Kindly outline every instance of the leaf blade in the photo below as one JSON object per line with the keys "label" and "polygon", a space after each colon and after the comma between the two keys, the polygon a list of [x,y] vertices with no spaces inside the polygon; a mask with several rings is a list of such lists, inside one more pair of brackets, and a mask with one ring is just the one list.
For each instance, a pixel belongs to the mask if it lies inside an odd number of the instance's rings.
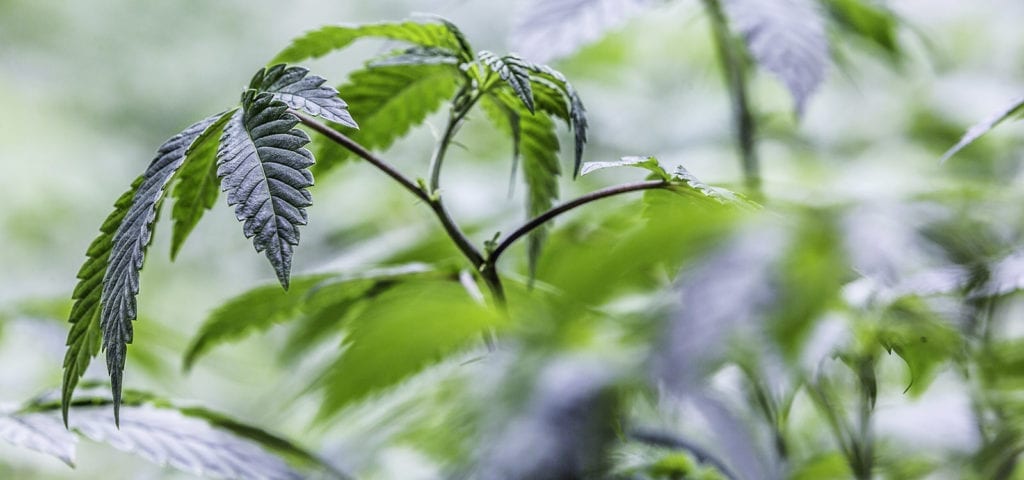
{"label": "leaf blade", "polygon": [[987,133],[1008,118],[1024,110],[1024,95],[1011,101],[1007,105],[988,117],[979,122],[968,129],[960,140],[941,157],[940,163],[944,163],[954,155]]}
{"label": "leaf blade", "polygon": [[358,126],[347,109],[347,103],[340,98],[337,90],[331,87],[322,85],[327,81],[323,78],[315,75],[309,75],[309,70],[298,66],[287,67],[283,63],[258,71],[250,83],[250,89],[272,93],[276,99],[282,101],[291,108],[304,111],[308,113],[345,126],[358,129]]}
{"label": "leaf blade", "polygon": [[327,26],[309,32],[292,40],[291,44],[271,60],[271,64],[284,63],[293,64],[303,60],[320,57],[334,51],[344,49],[357,40],[369,37],[381,38],[406,42],[426,47],[444,48],[465,56],[464,40],[447,25],[443,23],[393,22],[385,22],[358,26],[349,26],[341,25]]}

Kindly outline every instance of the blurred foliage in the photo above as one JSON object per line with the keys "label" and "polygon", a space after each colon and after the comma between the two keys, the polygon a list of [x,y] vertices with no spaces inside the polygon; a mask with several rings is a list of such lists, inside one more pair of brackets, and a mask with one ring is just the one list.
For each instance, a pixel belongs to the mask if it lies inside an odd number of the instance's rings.
{"label": "blurred foliage", "polygon": [[[398,21],[424,6],[413,2],[298,2],[286,9],[240,2],[146,6],[115,0],[91,6],[13,0],[0,3],[0,100],[17,119],[0,132],[4,160],[0,311],[0,400],[0,478],[164,477],[614,479],[1019,478],[1024,439],[1022,324],[1024,201],[1020,185],[1021,6],[1014,2],[803,0],[761,2],[612,0],[430,3],[462,28],[430,16]],[[154,254],[142,272],[136,335],[130,347],[120,431],[115,428],[102,362],[88,363],[98,351],[101,280],[119,218],[116,212],[80,275],[87,280],[71,301],[74,272],[105,211],[163,138],[227,104],[257,67],[283,49],[278,58],[306,62],[333,82],[361,131],[328,124],[409,174],[425,195],[414,198],[330,138],[309,128],[317,185],[288,292],[275,283],[213,190],[215,144],[199,141],[169,191],[176,230],[157,228],[152,243],[171,246],[177,266]],[[643,184],[558,214],[493,259],[494,248],[530,218],[592,192]],[[84,378],[68,407],[70,432],[61,423],[60,370],[69,318],[78,319],[69,379]],[[484,259],[475,264],[430,217],[438,197]],[[431,157],[446,155],[443,183],[429,189]],[[582,146],[590,127],[583,165],[558,145]],[[76,441],[79,435],[134,455]],[[755,171],[741,167],[741,158],[756,158]],[[553,62],[567,78],[535,61]]]}

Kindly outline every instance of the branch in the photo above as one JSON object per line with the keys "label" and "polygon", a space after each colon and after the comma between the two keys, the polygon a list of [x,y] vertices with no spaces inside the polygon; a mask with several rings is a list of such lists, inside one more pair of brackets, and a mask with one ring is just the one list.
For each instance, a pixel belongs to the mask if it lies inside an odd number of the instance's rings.
{"label": "branch", "polygon": [[528,221],[501,240],[487,258],[488,266],[494,266],[502,253],[518,239],[561,214],[580,206],[597,200],[631,192],[669,187],[670,183],[663,180],[653,180],[610,187],[587,194],[554,207],[547,211]]}
{"label": "branch", "polygon": [[302,123],[370,163],[396,181],[412,194],[430,206],[449,236],[459,249],[474,266],[479,269],[484,263],[483,254],[472,244],[450,216],[438,197],[432,195],[405,176],[392,166],[369,151],[364,147],[348,137],[311,117],[292,109],[291,113],[297,116]]}

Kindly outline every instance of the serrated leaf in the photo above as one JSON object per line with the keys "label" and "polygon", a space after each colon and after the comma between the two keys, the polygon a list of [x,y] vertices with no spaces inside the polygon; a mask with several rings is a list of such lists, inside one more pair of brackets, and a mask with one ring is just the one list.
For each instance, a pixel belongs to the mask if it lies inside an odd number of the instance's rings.
{"label": "serrated leaf", "polygon": [[512,165],[509,184],[510,197],[514,189],[515,182],[520,158],[521,130],[519,113],[513,108],[509,107],[503,102],[492,95],[485,95],[479,104],[484,112],[492,123],[499,126],[499,129],[504,131],[510,136],[512,145]]}
{"label": "serrated leaf", "polygon": [[311,275],[294,278],[288,291],[283,291],[278,284],[263,285],[247,291],[229,300],[212,312],[200,328],[183,357],[184,369],[189,370],[200,357],[213,347],[219,344],[236,340],[259,331],[266,331],[275,324],[292,318],[296,315],[304,301],[306,295],[314,286],[330,277],[330,275]]}
{"label": "serrated leaf", "polygon": [[829,53],[824,20],[816,5],[809,0],[724,0],[725,12],[729,19],[731,29],[743,37],[748,50],[760,67],[772,73],[783,83],[793,96],[797,114],[801,115],[809,98],[824,81],[829,61]]}
{"label": "serrated leaf", "polygon": [[530,113],[534,113],[534,99],[531,86],[530,74],[526,63],[519,58],[511,55],[500,57],[489,51],[481,51],[478,55],[479,60],[492,71],[497,74],[502,81],[510,87]]}
{"label": "serrated leaf", "polygon": [[[545,65],[528,64],[527,66],[533,74],[534,85],[543,84],[556,87],[561,91],[564,100],[568,107],[568,117],[560,117],[568,123],[574,134],[574,178],[578,175],[582,164],[582,155],[587,139],[588,122],[586,116],[586,110],[581,99],[575,89],[561,73]],[[548,110],[545,106],[546,102],[538,102],[542,110],[557,116],[561,115],[562,109]]]}
{"label": "serrated leaf", "polygon": [[74,462],[77,439],[73,434],[67,431],[56,416],[37,413],[17,413],[5,414],[0,411],[0,439],[5,441],[15,446],[25,448],[56,457],[69,466],[74,467]]}
{"label": "serrated leaf", "polygon": [[174,199],[174,205],[172,211],[173,226],[171,252],[171,259],[174,260],[188,236],[206,211],[212,208],[219,193],[219,183],[216,173],[216,153],[219,140],[225,125],[237,109],[225,113],[214,123],[207,127],[195,141],[187,153],[184,164],[176,176],[178,182],[170,192],[170,197]]}
{"label": "serrated leaf", "polygon": [[269,453],[253,442],[214,428],[207,421],[187,416],[175,410],[143,406],[125,406],[119,428],[114,426],[108,409],[91,407],[76,408],[71,428],[94,441],[105,443],[117,449],[134,454],[159,465],[169,465],[186,473],[214,478],[237,479],[299,479],[303,477],[279,458]]}
{"label": "serrated leaf", "polygon": [[603,162],[588,162],[584,164],[580,172],[581,177],[593,172],[607,168],[628,167],[634,167],[643,169],[649,171],[660,179],[668,181],[673,177],[667,173],[655,157],[628,156],[622,157],[619,161]]}
{"label": "serrated leaf", "polygon": [[678,165],[672,176],[675,188],[670,189],[674,192],[691,196],[698,199],[712,200],[718,203],[736,206],[744,208],[760,208],[758,204],[747,199],[740,194],[726,189],[709,185],[703,182],[681,165]]}
{"label": "serrated leaf", "polygon": [[281,63],[292,64],[308,59],[320,57],[334,51],[345,48],[357,40],[369,37],[381,38],[407,42],[426,47],[443,48],[455,53],[467,61],[472,59],[472,50],[468,50],[465,40],[457,30],[453,30],[448,22],[430,23],[404,22],[398,23],[386,22],[359,26],[327,26],[309,32],[293,40],[289,46],[275,57],[271,64]]}
{"label": "serrated leaf", "polygon": [[943,163],[957,153],[987,133],[999,124],[1011,116],[1024,110],[1024,96],[1015,99],[1009,103],[1003,108],[987,118],[969,128],[958,142],[942,156],[940,163]]}
{"label": "serrated leaf", "polygon": [[306,224],[308,218],[305,209],[312,204],[308,188],[314,184],[309,168],[314,162],[312,154],[303,147],[310,141],[304,132],[294,128],[299,119],[288,112],[288,106],[274,98],[273,94],[247,90],[242,97],[243,110],[236,112],[226,126],[218,154],[218,173],[229,204],[235,206],[236,217],[243,222],[243,232],[246,238],[252,238],[256,252],[265,252],[283,288],[288,289],[293,247],[300,242],[298,226]]}
{"label": "serrated leaf", "polygon": [[72,295],[74,301],[68,321],[71,325],[66,343],[67,347],[63,364],[64,371],[62,385],[62,414],[66,425],[68,409],[74,390],[91,361],[99,352],[102,340],[102,330],[100,326],[100,303],[103,286],[103,279],[109,259],[115,233],[127,213],[138,188],[143,183],[144,177],[139,176],[132,184],[131,188],[115,202],[115,209],[105,220],[100,229],[101,233],[91,244],[87,251],[88,258],[77,274],[79,280]]}
{"label": "serrated leaf", "polygon": [[654,3],[650,0],[533,0],[525,5],[516,19],[510,41],[514,50],[522,53],[526,58],[543,63],[572,54],[581,47],[599,39],[608,32],[619,27],[632,17],[646,10]]}
{"label": "serrated leaf", "polygon": [[[414,126],[419,124],[454,94],[461,74],[454,66],[446,64],[434,65],[406,65],[395,67],[369,67],[351,73],[347,83],[339,87],[339,91],[343,92],[349,104],[349,111],[360,121],[361,129],[349,135],[352,139],[370,150],[384,150],[404,135]],[[317,160],[316,173],[320,175],[351,156],[351,152],[321,137],[317,137],[315,150]]]}
{"label": "serrated leaf", "polygon": [[496,312],[478,304],[456,281],[424,281],[399,285],[379,296],[354,318],[349,319],[349,333],[345,340],[346,349],[324,372],[315,386],[325,391],[318,417],[326,418],[348,405],[378,391],[390,387],[477,340],[485,328],[496,326],[500,319]]}
{"label": "serrated leaf", "polygon": [[379,58],[369,62],[367,66],[372,68],[377,67],[389,67],[411,65],[432,65],[439,64],[458,65],[460,62],[460,58],[450,51],[446,49],[434,47],[412,47],[402,51]]}
{"label": "serrated leaf", "polygon": [[201,133],[220,118],[220,113],[197,122],[162,145],[157,155],[145,172],[129,207],[112,238],[108,263],[104,274],[101,298],[100,324],[103,334],[103,342],[114,400],[114,418],[118,416],[123,370],[125,365],[127,344],[132,342],[132,323],[137,317],[136,297],[139,291],[139,275],[152,234],[152,225],[158,213],[164,191],[184,161],[188,151]]}
{"label": "serrated leaf", "polygon": [[[562,173],[558,157],[560,147],[554,123],[546,113],[539,111],[532,113],[527,110],[518,99],[505,92],[492,92],[491,99],[510,113],[503,122],[501,116],[492,114],[491,120],[495,122],[497,127],[509,133],[514,139],[518,136],[518,151],[522,161],[524,179],[528,189],[526,206],[528,217],[532,218],[551,208],[559,195],[558,176]],[[536,267],[549,226],[534,229],[528,237],[528,259],[531,276],[536,272]],[[518,118],[518,130],[514,125]]]}
{"label": "serrated leaf", "polygon": [[274,97],[294,109],[302,110],[312,115],[353,128],[359,128],[348,111],[346,102],[341,99],[337,90],[329,86],[324,86],[325,79],[315,75],[309,75],[308,69],[295,66],[287,67],[283,64],[278,64],[266,69],[259,70],[250,82],[250,88],[258,91],[274,93]]}
{"label": "serrated leaf", "polygon": [[918,396],[925,391],[933,378],[936,370],[942,363],[952,358],[963,346],[963,339],[959,332],[933,312],[918,298],[908,297],[898,301],[885,310],[877,333],[879,342],[886,350],[898,354],[907,365],[910,375],[906,390]]}

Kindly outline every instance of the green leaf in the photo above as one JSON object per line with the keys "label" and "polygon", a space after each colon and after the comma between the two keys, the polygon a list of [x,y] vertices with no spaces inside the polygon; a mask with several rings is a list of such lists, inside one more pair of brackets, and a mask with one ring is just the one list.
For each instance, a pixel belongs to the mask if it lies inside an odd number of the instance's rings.
{"label": "green leaf", "polygon": [[327,26],[311,31],[296,39],[273,59],[270,64],[284,63],[293,64],[311,58],[316,58],[347,47],[352,43],[362,38],[373,37],[407,42],[425,47],[443,48],[455,53],[468,62],[473,56],[463,36],[448,22],[428,23],[406,22],[398,23],[386,22],[359,26]]}
{"label": "green leaf", "polygon": [[223,114],[219,119],[204,130],[187,153],[184,164],[178,173],[175,187],[170,190],[170,197],[174,199],[174,205],[172,211],[173,229],[171,251],[171,260],[175,259],[188,236],[198,223],[205,211],[212,208],[219,193],[219,183],[216,173],[216,156],[217,146],[225,125],[237,109],[233,109]]}
{"label": "green leaf", "polygon": [[136,297],[139,291],[139,273],[143,265],[146,250],[151,240],[153,223],[156,219],[164,191],[185,160],[187,152],[203,132],[220,118],[220,113],[195,123],[162,145],[157,155],[145,172],[132,200],[111,241],[109,259],[103,278],[100,324],[103,334],[103,342],[114,400],[114,418],[118,418],[122,378],[126,357],[127,344],[132,342],[132,321],[137,318]]}
{"label": "green leaf", "polygon": [[1020,112],[1024,111],[1024,96],[1015,99],[1010,102],[1004,107],[992,115],[969,128],[957,144],[947,151],[941,158],[940,163],[943,163],[957,153],[987,133],[999,124],[1008,118]]}
{"label": "green leaf", "polygon": [[380,295],[354,318],[349,320],[349,333],[344,342],[346,349],[325,371],[315,386],[325,391],[318,417],[326,418],[353,402],[360,400],[373,393],[392,386],[432,364],[478,340],[482,331],[498,324],[500,317],[496,312],[479,304],[455,281],[428,281],[401,284]]}
{"label": "green leaf", "polygon": [[575,89],[561,73],[545,65],[527,64],[527,66],[533,74],[532,78],[535,90],[540,85],[557,88],[568,108],[568,117],[562,116],[563,109],[557,108],[549,109],[545,106],[551,103],[547,101],[537,101],[542,110],[560,117],[567,122],[574,134],[574,178],[578,175],[582,164],[582,153],[587,140],[588,122],[586,116],[586,110],[581,99]]}
{"label": "green leaf", "polygon": [[748,50],[760,67],[774,75],[783,83],[793,96],[797,115],[801,115],[809,98],[824,81],[829,62],[829,54],[824,21],[816,5],[809,0],[725,0],[723,4],[729,20],[730,28],[743,38]]}
{"label": "green leaf", "polygon": [[[386,67],[369,67],[351,73],[347,83],[339,87],[348,101],[350,113],[360,120],[361,129],[351,134],[350,138],[371,150],[384,150],[404,135],[414,126],[419,124],[454,94],[462,74],[454,66],[446,64],[433,65],[432,64]],[[317,175],[322,174],[350,156],[351,152],[319,136],[316,141]]]}
{"label": "green leaf", "polygon": [[450,51],[445,49],[434,47],[411,47],[402,51],[368,62],[368,67],[388,67],[412,65],[434,65],[439,64],[458,65],[460,62],[460,58]]}
{"label": "green leaf", "polygon": [[93,358],[99,353],[102,337],[102,330],[100,326],[100,302],[103,285],[103,280],[113,243],[114,234],[127,213],[138,188],[143,183],[144,177],[139,176],[133,183],[130,189],[115,202],[115,209],[105,220],[100,229],[101,233],[91,244],[87,251],[88,258],[77,274],[79,280],[72,295],[74,301],[68,321],[71,325],[66,343],[67,347],[63,364],[64,371],[62,386],[62,415],[66,425],[68,418],[68,407],[77,384]]}
{"label": "green leaf", "polygon": [[825,0],[828,11],[833,20],[845,31],[862,38],[887,52],[892,58],[897,59],[901,56],[900,48],[897,37],[897,30],[898,24],[896,16],[885,7],[876,2],[860,0]]}
{"label": "green leaf", "polygon": [[252,239],[257,252],[265,252],[282,286],[288,288],[293,247],[300,242],[298,226],[306,224],[308,218],[305,209],[312,204],[308,188],[314,184],[309,168],[314,162],[312,154],[303,147],[310,141],[304,132],[294,128],[299,119],[288,112],[288,106],[269,93],[257,93],[248,89],[242,96],[243,110],[235,113],[227,124],[218,153],[218,173],[229,204],[235,206],[236,217],[243,222],[243,234]]}
{"label": "green leaf", "polygon": [[8,413],[0,412],[0,439],[12,445],[36,451],[59,459],[70,467],[74,467],[74,462],[77,439],[71,432],[67,431],[56,416],[38,413]]}
{"label": "green leaf", "polygon": [[896,353],[904,360],[911,374],[906,390],[918,396],[925,391],[934,377],[936,369],[945,362],[953,358],[964,347],[962,338],[958,331],[929,309],[921,299],[913,297],[905,297],[887,308],[878,327],[878,341],[887,351]]}
{"label": "green leaf", "polygon": [[[499,128],[508,132],[515,140],[518,136],[518,146],[516,150],[522,157],[524,179],[528,189],[526,206],[528,217],[532,218],[551,208],[559,195],[558,177],[561,172],[558,156],[560,147],[554,123],[546,113],[539,111],[532,113],[528,111],[519,99],[512,96],[506,91],[490,92],[490,100],[498,104],[508,115],[503,123],[499,114],[492,107],[491,119]],[[531,278],[535,272],[537,264],[549,226],[543,226],[532,231],[528,238],[528,259]],[[518,120],[518,128],[514,127]]]}
{"label": "green leaf", "polygon": [[623,167],[634,167],[647,170],[657,177],[666,181],[670,181],[673,177],[667,173],[655,157],[627,156],[629,157],[622,157],[619,161],[603,162],[588,162],[584,164],[580,172],[581,176],[600,170],[608,168]]}
{"label": "green leaf", "polygon": [[275,324],[294,318],[304,301],[306,295],[314,286],[330,277],[330,275],[310,275],[293,278],[289,291],[284,291],[276,284],[263,285],[247,291],[229,300],[212,312],[204,322],[184,355],[183,366],[188,371],[200,357],[216,345],[237,340],[258,331],[265,331]]}
{"label": "green leaf", "polygon": [[530,75],[527,64],[514,55],[500,57],[489,51],[481,51],[478,55],[479,60],[492,71],[497,74],[504,83],[509,86],[531,114],[535,111]]}
{"label": "green leaf", "polygon": [[485,95],[481,100],[480,105],[483,110],[491,122],[510,136],[512,144],[512,165],[510,179],[510,186],[509,191],[512,192],[520,159],[521,129],[519,113],[513,108],[508,106],[502,101],[491,95]]}
{"label": "green leaf", "polygon": [[359,128],[347,109],[347,105],[339,96],[338,91],[331,87],[322,85],[327,81],[320,76],[308,75],[309,71],[301,67],[287,67],[282,63],[266,69],[262,69],[257,72],[250,83],[250,88],[258,91],[273,93],[275,99],[283,102],[291,108],[301,110],[315,116],[353,128]]}
{"label": "green leaf", "polygon": [[679,194],[700,200],[708,200],[725,205],[730,205],[747,209],[753,209],[760,208],[760,205],[735,192],[722,188],[709,185],[701,181],[680,164],[672,176],[673,184],[670,190]]}

